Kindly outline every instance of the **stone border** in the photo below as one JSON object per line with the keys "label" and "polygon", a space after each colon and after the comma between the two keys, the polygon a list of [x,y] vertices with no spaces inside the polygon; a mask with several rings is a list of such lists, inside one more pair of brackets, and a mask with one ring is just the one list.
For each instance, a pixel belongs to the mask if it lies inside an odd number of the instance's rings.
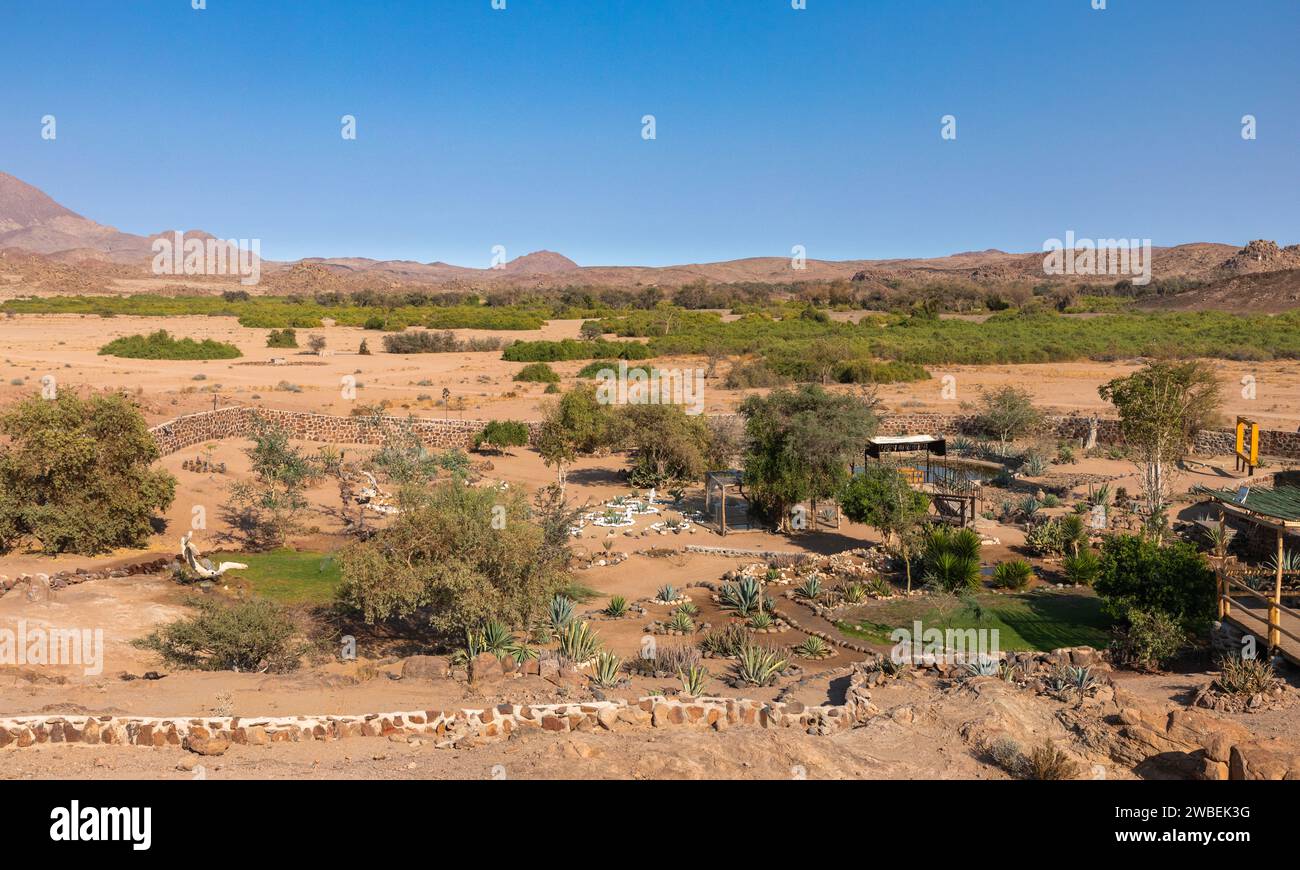
{"label": "stone border", "polygon": [[136,563],[123,567],[94,571],[80,569],[50,573],[23,573],[12,579],[5,575],[0,574],[0,598],[21,584],[33,582],[44,575],[50,589],[55,591],[74,585],[93,580],[125,578],[131,576],[159,574],[177,561],[176,557],[161,556],[144,562]]}
{"label": "stone border", "polygon": [[617,729],[620,725],[661,727],[692,726],[722,731],[731,727],[798,728],[813,734],[831,734],[854,726],[871,712],[864,671],[855,670],[845,704],[808,707],[797,701],[775,702],[714,697],[673,699],[647,696],[635,701],[600,701],[538,705],[499,704],[479,709],[409,711],[336,716],[328,715],[280,717],[160,717],[49,715],[0,718],[0,749],[59,743],[95,745],[176,746],[203,754],[220,754],[231,744],[249,745],[398,735],[433,737],[438,748],[467,748],[480,742],[506,738],[516,731],[561,733]]}
{"label": "stone border", "polygon": [[[232,406],[182,416],[150,428],[163,456],[196,444],[233,437],[246,437],[251,433],[254,414],[280,423],[296,438],[309,441],[370,445],[379,445],[391,434],[408,425],[429,445],[443,449],[471,447],[473,437],[487,425],[488,420],[454,420],[418,417],[380,416],[338,416],[247,406]],[[956,434],[970,431],[973,418],[968,415],[920,414],[891,415],[880,419],[880,434],[902,434],[920,432]],[[1300,431],[1260,430],[1260,455],[1300,460]],[[1235,433],[1231,430],[1200,430],[1194,437],[1194,451],[1203,455],[1232,455],[1235,447]],[[1089,418],[1077,415],[1055,415],[1044,417],[1044,434],[1080,440],[1089,434]],[[1119,421],[1113,418],[1098,419],[1098,440],[1102,443],[1116,443],[1120,440]],[[536,436],[540,422],[527,422],[530,444]]]}

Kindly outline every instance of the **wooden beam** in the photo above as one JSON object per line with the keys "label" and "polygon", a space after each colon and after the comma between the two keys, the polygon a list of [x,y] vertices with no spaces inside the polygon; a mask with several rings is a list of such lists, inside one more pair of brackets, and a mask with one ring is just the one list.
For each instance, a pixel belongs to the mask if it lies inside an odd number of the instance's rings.
{"label": "wooden beam", "polygon": [[1283,530],[1279,528],[1277,532],[1277,545],[1276,568],[1274,596],[1269,605],[1269,641],[1270,651],[1277,651],[1281,645],[1281,613],[1280,609],[1282,593],[1284,553],[1284,539]]}

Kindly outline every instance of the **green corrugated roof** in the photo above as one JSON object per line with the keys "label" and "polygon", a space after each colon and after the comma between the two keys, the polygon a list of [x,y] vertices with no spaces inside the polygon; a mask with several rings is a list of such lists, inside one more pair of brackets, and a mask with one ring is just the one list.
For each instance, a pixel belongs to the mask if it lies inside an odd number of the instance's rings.
{"label": "green corrugated roof", "polygon": [[1267,489],[1250,488],[1243,503],[1238,498],[1238,490],[1214,489],[1198,485],[1197,491],[1213,499],[1263,516],[1290,522],[1300,521],[1300,487],[1284,486]]}

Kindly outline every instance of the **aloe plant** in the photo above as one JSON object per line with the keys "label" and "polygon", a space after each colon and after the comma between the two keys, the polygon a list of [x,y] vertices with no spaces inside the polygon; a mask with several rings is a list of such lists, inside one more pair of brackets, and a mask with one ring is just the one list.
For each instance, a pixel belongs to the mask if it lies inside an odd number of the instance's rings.
{"label": "aloe plant", "polygon": [[964,666],[970,676],[1000,676],[1000,663],[996,658],[980,655],[974,661],[966,662]]}
{"label": "aloe plant", "polygon": [[692,602],[687,601],[677,606],[674,613],[682,613],[693,618],[699,615],[700,611],[699,607]]}
{"label": "aloe plant", "polygon": [[680,596],[674,586],[670,584],[660,586],[656,594],[656,599],[661,602],[668,603],[676,600]]}
{"label": "aloe plant", "polygon": [[772,617],[767,613],[760,611],[749,617],[748,624],[752,629],[766,629],[772,626],[773,622]]}
{"label": "aloe plant", "polygon": [[592,670],[591,681],[600,688],[612,688],[620,682],[620,671],[622,664],[622,658],[608,651],[602,651],[596,656]]}
{"label": "aloe plant", "polygon": [[558,635],[559,651],[571,661],[580,664],[592,660],[600,650],[601,642],[598,636],[586,622],[570,621]]}
{"label": "aloe plant", "polygon": [[620,618],[626,615],[628,611],[628,604],[625,596],[613,596],[604,610],[605,614],[611,617]]}
{"label": "aloe plant", "polygon": [[866,600],[868,594],[866,584],[859,582],[854,581],[843,584],[839,589],[840,595],[845,603],[850,604],[859,604]]}
{"label": "aloe plant", "polygon": [[682,692],[691,697],[698,697],[702,695],[711,677],[710,672],[701,665],[692,665],[680,671],[678,675],[682,682]]}

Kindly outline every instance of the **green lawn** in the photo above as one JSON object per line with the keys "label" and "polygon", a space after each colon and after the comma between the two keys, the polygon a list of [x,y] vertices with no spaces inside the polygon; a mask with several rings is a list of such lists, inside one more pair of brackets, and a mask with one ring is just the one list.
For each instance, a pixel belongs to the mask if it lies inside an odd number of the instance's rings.
{"label": "green lawn", "polygon": [[340,568],[333,555],[328,553],[282,549],[265,553],[231,554],[210,557],[214,563],[221,560],[244,562],[250,567],[246,570],[228,572],[225,576],[230,581],[246,581],[255,594],[287,604],[323,604],[331,602],[340,583]]}
{"label": "green lawn", "polygon": [[1100,600],[1091,592],[1063,592],[1052,591],[1009,595],[989,593],[977,594],[973,600],[979,611],[968,605],[959,605],[945,614],[939,612],[930,600],[919,598],[884,602],[863,607],[853,618],[839,622],[837,627],[846,635],[881,644],[891,644],[890,632],[897,627],[911,629],[913,621],[919,619],[926,628],[979,629],[999,629],[999,648],[1004,651],[1041,650],[1083,645],[1104,648],[1109,644],[1111,619],[1102,612]]}

